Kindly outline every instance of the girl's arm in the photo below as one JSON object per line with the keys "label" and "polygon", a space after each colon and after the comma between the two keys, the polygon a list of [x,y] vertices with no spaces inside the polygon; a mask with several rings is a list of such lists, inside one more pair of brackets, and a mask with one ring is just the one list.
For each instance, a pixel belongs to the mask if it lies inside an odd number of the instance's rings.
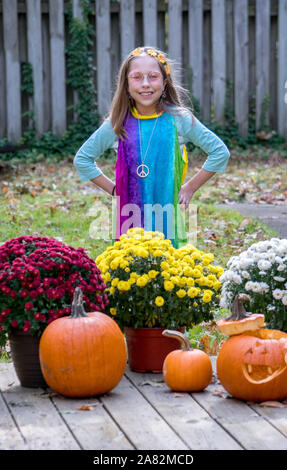
{"label": "girl's arm", "polygon": [[[108,193],[110,188],[110,180],[103,175],[101,170],[96,166],[95,160],[103,154],[105,150],[112,147],[116,139],[116,136],[108,119],[88,138],[88,139],[80,148],[76,154],[74,160],[74,165],[83,183],[90,180],[101,187],[102,182],[104,185],[103,189],[107,188]],[[98,177],[101,175],[105,178],[98,180]]]}
{"label": "girl's arm", "polygon": [[115,196],[116,195],[114,189],[115,191],[115,183],[103,174],[100,175],[100,176],[91,179],[92,183],[99,187],[110,194]]}
{"label": "girl's arm", "polygon": [[215,172],[211,172],[204,169],[202,169],[186,183],[182,186],[180,191],[179,194],[179,203],[184,205],[186,209],[187,208],[190,200],[195,192],[206,182],[215,174]]}
{"label": "girl's arm", "polygon": [[202,149],[208,156],[201,170],[185,184],[182,187],[179,194],[179,202],[187,207],[190,200],[195,192],[217,172],[224,172],[230,155],[229,151],[223,141],[214,133],[205,126],[189,112],[185,112],[175,118],[179,134],[183,137],[185,143],[190,142]]}

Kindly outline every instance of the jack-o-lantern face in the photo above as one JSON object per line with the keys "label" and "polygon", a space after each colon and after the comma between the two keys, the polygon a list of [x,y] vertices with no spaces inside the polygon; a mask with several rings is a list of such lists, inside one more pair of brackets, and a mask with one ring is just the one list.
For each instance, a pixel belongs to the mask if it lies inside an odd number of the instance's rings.
{"label": "jack-o-lantern face", "polygon": [[287,341],[281,339],[280,341],[273,339],[266,339],[264,340],[257,340],[246,352],[243,357],[243,361],[242,368],[245,378],[252,383],[257,384],[262,383],[266,383],[267,381],[271,381],[280,374],[286,370],[287,366],[285,360],[285,354],[287,354]]}
{"label": "jack-o-lantern face", "polygon": [[217,363],[217,372],[219,380],[228,392],[233,396],[240,399],[254,401],[281,400],[287,398],[287,334],[277,330],[260,329],[256,331],[230,337],[222,346],[219,352]]}

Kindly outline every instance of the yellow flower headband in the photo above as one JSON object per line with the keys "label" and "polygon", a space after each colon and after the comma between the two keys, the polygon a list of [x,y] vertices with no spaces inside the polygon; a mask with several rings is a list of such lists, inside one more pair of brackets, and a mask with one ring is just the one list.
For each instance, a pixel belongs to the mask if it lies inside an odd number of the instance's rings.
{"label": "yellow flower headband", "polygon": [[[167,75],[170,75],[170,68],[166,61],[165,57],[161,54],[157,53],[154,49],[149,49],[145,52],[148,54],[152,57],[157,58],[164,66],[165,71]],[[145,51],[141,48],[135,48],[131,53],[132,56],[136,56],[140,54]]]}

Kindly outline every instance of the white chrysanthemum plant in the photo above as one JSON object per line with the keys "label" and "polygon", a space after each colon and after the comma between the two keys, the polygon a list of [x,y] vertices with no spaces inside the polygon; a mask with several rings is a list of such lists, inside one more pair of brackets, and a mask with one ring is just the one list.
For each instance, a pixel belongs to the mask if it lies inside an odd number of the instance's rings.
{"label": "white chrysanthemum plant", "polygon": [[220,282],[222,282],[222,292],[220,306],[224,308],[230,308],[239,292],[249,294],[250,300],[248,304],[248,311],[254,313],[261,313],[265,315],[265,322],[267,327],[287,332],[287,239],[272,238],[272,239],[255,243],[246,250],[237,256],[231,257],[227,264],[227,269],[220,278]]}

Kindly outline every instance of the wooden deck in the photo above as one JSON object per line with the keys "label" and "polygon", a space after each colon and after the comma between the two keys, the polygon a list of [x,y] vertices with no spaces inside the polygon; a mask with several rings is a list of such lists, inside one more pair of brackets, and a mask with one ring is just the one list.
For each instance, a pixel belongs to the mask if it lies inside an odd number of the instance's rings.
{"label": "wooden deck", "polygon": [[228,396],[214,375],[212,383],[201,393],[174,393],[163,383],[161,374],[140,374],[131,372],[127,367],[125,375],[114,390],[97,398],[69,399],[60,396],[50,390],[24,388],[20,386],[12,363],[0,363],[0,450],[20,449],[41,450],[135,450],[243,450],[272,450],[287,449],[287,408],[272,408],[244,402]]}

